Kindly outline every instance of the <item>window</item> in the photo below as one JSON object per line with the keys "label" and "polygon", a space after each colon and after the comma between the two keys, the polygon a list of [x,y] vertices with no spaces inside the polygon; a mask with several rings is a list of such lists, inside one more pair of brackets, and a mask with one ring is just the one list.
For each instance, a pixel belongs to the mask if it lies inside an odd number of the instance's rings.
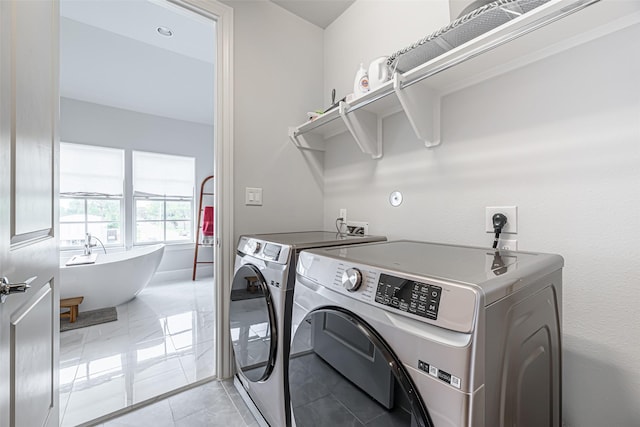
{"label": "window", "polygon": [[119,246],[123,244],[123,197],[124,175],[124,150],[78,144],[60,143],[60,249],[71,249],[83,246],[86,232],[99,239],[106,246]]}
{"label": "window", "polygon": [[193,227],[195,167],[195,158],[145,152],[133,151],[133,186],[135,221],[135,244],[140,244],[160,242],[193,242]]}

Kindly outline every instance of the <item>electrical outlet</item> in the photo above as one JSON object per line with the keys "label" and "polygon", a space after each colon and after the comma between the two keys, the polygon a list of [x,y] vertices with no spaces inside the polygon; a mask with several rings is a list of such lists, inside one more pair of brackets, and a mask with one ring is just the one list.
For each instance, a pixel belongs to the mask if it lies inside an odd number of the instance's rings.
{"label": "electrical outlet", "polygon": [[507,222],[505,226],[502,231],[502,233],[508,233],[513,234],[517,233],[517,206],[499,206],[497,207],[486,207],[485,222],[485,228],[487,233],[494,233],[493,223],[492,219],[494,214],[501,213],[507,217]]}
{"label": "electrical outlet", "polygon": [[347,233],[350,235],[368,235],[368,222],[356,221],[348,221],[347,224]]}
{"label": "electrical outlet", "polygon": [[503,250],[516,251],[517,249],[517,239],[499,239],[498,244],[498,249]]}
{"label": "electrical outlet", "polygon": [[339,211],[339,218],[342,218],[342,221],[346,223],[347,221],[347,209],[345,208],[341,208]]}

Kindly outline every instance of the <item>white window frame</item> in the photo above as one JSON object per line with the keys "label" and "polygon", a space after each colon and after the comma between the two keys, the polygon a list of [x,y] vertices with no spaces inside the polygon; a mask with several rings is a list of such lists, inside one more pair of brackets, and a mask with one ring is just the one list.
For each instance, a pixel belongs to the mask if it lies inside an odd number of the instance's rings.
{"label": "white window frame", "polygon": [[[82,200],[84,207],[84,221],[60,221],[61,226],[69,224],[84,224],[84,234],[89,233],[89,225],[92,224],[111,223],[116,221],[99,220],[101,221],[89,221],[88,202],[92,200],[118,200],[120,207],[120,241],[116,243],[111,243],[101,240],[105,247],[123,247],[125,244],[125,218],[124,197],[86,196],[72,196],[60,195],[60,200]],[[60,246],[60,251],[71,250],[76,250],[84,247],[83,242],[76,245],[66,246]]]}
{"label": "white window frame", "polygon": [[[154,244],[163,243],[169,245],[173,244],[192,243],[194,242],[194,198],[161,197],[139,196],[133,196],[133,243],[136,246],[150,245]],[[137,217],[137,206],[139,201],[163,201],[163,216],[161,219],[147,220],[139,220]],[[137,231],[138,223],[163,223],[163,239],[158,241],[140,242],[138,240]],[[167,203],[172,201],[190,201],[190,208],[191,212],[190,219],[186,220],[174,220],[166,218],[166,207]],[[166,237],[167,233],[167,222],[172,222],[170,221],[190,222],[189,230],[190,234],[187,239],[179,240],[171,240],[167,241]]]}

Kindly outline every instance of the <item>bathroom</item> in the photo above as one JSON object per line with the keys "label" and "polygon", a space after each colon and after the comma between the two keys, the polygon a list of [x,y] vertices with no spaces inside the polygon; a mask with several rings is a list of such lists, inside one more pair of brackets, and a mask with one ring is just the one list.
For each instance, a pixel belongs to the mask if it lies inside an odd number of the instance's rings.
{"label": "bathroom", "polygon": [[[233,89],[228,111],[234,115],[224,161],[232,169],[216,176],[226,177],[228,187],[220,197],[230,197],[228,222],[230,236],[221,242],[222,251],[230,255],[240,234],[256,232],[333,228],[340,209],[347,208],[350,218],[369,222],[369,232],[393,239],[405,238],[487,246],[492,237],[484,228],[486,206],[518,206],[519,225],[516,237],[519,250],[558,253],[565,257],[563,323],[563,419],[568,427],[633,426],[640,423],[640,383],[637,311],[634,304],[640,296],[637,236],[640,230],[638,168],[640,162],[637,79],[640,72],[638,10],[626,17],[594,16],[588,31],[563,38],[564,42],[519,63],[521,53],[481,75],[472,75],[441,98],[441,144],[429,150],[417,139],[405,114],[391,115],[382,122],[383,155],[379,160],[362,153],[347,133],[336,135],[327,140],[324,154],[300,150],[289,140],[287,130],[306,121],[306,113],[329,106],[334,87],[339,99],[351,92],[357,67],[409,45],[449,21],[448,1],[354,1],[338,18],[324,28],[304,20],[270,1],[230,1],[223,2],[232,10],[232,71],[226,76]],[[245,188],[263,188],[263,206],[246,206]],[[403,192],[403,204],[394,209],[388,197],[397,190]],[[223,378],[231,375],[229,360],[216,371]],[[631,4],[635,2],[602,0],[601,5]],[[226,259],[225,272],[228,278],[231,259]]]}
{"label": "bathroom", "polygon": [[[169,39],[159,33],[150,35],[159,41],[133,39],[134,23],[140,26],[147,15],[154,25],[164,15],[178,14],[174,8],[148,4],[147,8],[125,10],[114,4],[84,8],[82,2],[61,2],[60,195],[60,299],[83,296],[76,324],[93,319],[96,309],[117,309],[116,321],[60,332],[60,426],[74,426],[214,375],[215,358],[214,354],[213,265],[198,264],[196,282],[192,280],[200,183],[214,171],[213,82],[215,47],[215,27],[211,20],[183,17],[202,38],[211,40],[186,56],[151,45]],[[200,246],[198,260],[211,261],[214,255],[210,246]],[[126,25],[118,28],[118,16],[134,12],[139,15]],[[66,265],[71,260],[83,263],[86,250],[94,257],[93,264]],[[214,205],[213,196],[204,196],[204,205]],[[209,181],[204,191],[212,194],[215,182]],[[72,325],[63,319],[64,328]]]}

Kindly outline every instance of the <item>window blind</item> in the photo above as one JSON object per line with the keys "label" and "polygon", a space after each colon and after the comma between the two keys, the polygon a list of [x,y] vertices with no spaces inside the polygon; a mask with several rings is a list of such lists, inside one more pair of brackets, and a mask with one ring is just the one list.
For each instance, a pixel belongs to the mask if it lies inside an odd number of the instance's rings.
{"label": "window blind", "polygon": [[124,172],[124,150],[71,143],[60,143],[60,194],[70,196],[100,196],[123,197]]}
{"label": "window blind", "polygon": [[192,198],[194,193],[195,171],[195,159],[191,157],[178,156],[145,152],[133,151],[133,183],[134,197]]}

